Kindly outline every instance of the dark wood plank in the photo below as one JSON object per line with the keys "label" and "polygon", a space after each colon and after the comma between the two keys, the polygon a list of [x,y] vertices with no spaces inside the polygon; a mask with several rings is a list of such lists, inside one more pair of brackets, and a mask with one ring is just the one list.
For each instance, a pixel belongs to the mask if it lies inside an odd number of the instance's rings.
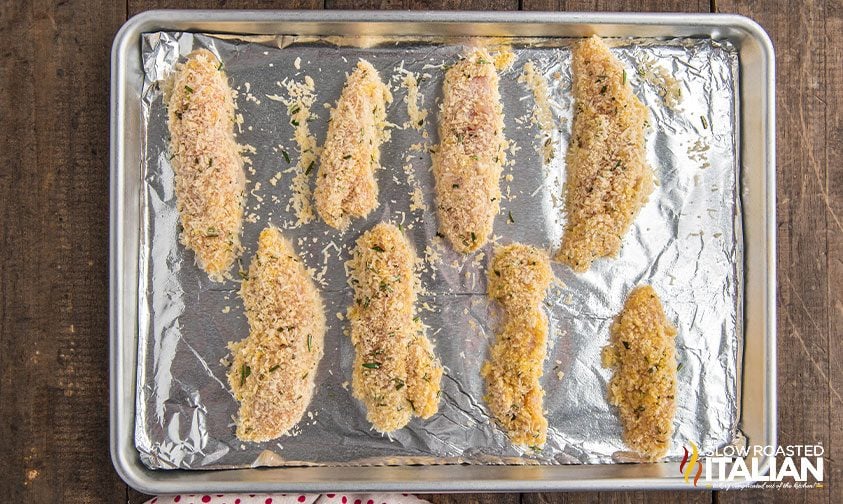
{"label": "dark wood plank", "polygon": [[2,2],[0,18],[0,115],[4,124],[0,130],[0,206],[2,265],[0,269],[0,445],[4,446],[0,463],[0,494],[5,502],[54,502],[77,503],[112,502],[125,496],[126,488],[111,468],[108,446],[107,342],[108,134],[109,53],[112,36],[126,18],[124,3],[71,1],[54,4],[47,2]]}
{"label": "dark wood plank", "polygon": [[[839,43],[827,43],[826,50],[826,131],[827,137],[825,162],[827,171],[825,185],[828,192],[829,217],[827,233],[828,245],[827,271],[829,300],[829,330],[828,374],[829,382],[829,443],[825,449],[829,458],[834,458],[835,462],[826,459],[826,473],[829,484],[829,502],[843,502],[843,464],[839,463],[843,446],[843,424],[840,420],[843,403],[843,343],[839,336],[843,334],[843,291],[839,287],[843,279],[843,185],[837,182],[843,178],[843,103],[843,46]],[[838,1],[829,3],[826,13],[825,32],[829,36],[843,34],[843,4]]]}
{"label": "dark wood plank", "polygon": [[710,12],[710,0],[584,0],[523,0],[522,9],[527,10],[564,11],[597,11],[620,12]]}
{"label": "dark wood plank", "polygon": [[435,504],[519,504],[520,499],[520,495],[516,493],[514,494],[437,494],[419,495],[418,497],[429,501]]}
{"label": "dark wood plank", "polygon": [[599,504],[600,500],[600,492],[571,492],[569,493],[528,493],[522,494],[522,504]]}
{"label": "dark wood plank", "polygon": [[680,492],[592,492],[558,493],[522,494],[522,504],[596,504],[600,503],[613,504],[641,503],[656,504],[672,504],[678,502],[696,504],[707,504],[712,502],[712,492],[698,492],[694,491]]}
{"label": "dark wood plank", "polygon": [[326,0],[326,9],[374,9],[378,10],[393,9],[436,10],[518,10],[519,6],[518,0],[359,0]]}
{"label": "dark wood plank", "polygon": [[[835,78],[841,78],[839,45],[825,36],[840,33],[829,31],[826,2],[781,2],[717,0],[718,11],[739,13],[752,17],[768,30],[777,49],[777,149],[778,299],[778,411],[780,444],[822,443],[831,448],[829,424],[837,424],[836,446],[840,447],[840,392],[831,386],[832,379],[840,386],[840,359],[843,355],[838,341],[830,352],[829,336],[840,336],[840,303],[834,307],[838,333],[830,332],[830,296],[840,301],[840,233],[841,191],[836,187],[834,197],[829,192],[840,183],[831,178],[829,152],[839,157],[839,144],[830,144],[827,128],[828,120],[836,124],[839,142],[839,109],[829,117],[831,103],[840,104],[841,82],[833,80],[829,70],[837,71]],[[837,483],[835,493],[838,499],[830,499],[829,487],[804,491],[762,491],[720,492],[716,499],[722,503],[745,502],[839,502],[841,489]],[[829,269],[830,239],[837,245],[834,269]],[[837,50],[837,61],[831,62],[830,53]],[[840,27],[838,6],[836,27]],[[837,373],[833,376],[830,361]],[[827,468],[836,466],[826,461]]]}
{"label": "dark wood plank", "polygon": [[319,9],[323,8],[323,0],[127,0],[127,7],[129,16],[148,10],[159,9]]}

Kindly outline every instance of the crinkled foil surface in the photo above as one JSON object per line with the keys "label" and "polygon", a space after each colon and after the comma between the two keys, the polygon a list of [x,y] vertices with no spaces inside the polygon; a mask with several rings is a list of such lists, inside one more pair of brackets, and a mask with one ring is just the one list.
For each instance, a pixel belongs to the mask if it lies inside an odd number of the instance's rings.
{"label": "crinkled foil surface", "polygon": [[[609,40],[627,70],[630,84],[652,113],[647,156],[660,182],[624,240],[619,258],[596,261],[589,272],[578,275],[559,263],[553,266],[559,281],[545,299],[551,329],[543,383],[549,428],[547,445],[539,454],[513,447],[489,417],[480,370],[494,336],[496,310],[485,298],[485,269],[493,244],[463,259],[437,240],[429,147],[434,147],[444,65],[454,62],[467,44],[486,43],[494,50],[511,49],[517,57],[512,67],[500,73],[507,136],[513,145],[501,184],[505,196],[495,226],[496,243],[521,241],[555,252],[566,220],[562,203],[566,153],[572,122],[570,39],[504,39],[474,40],[216,36],[187,33],[146,33],[142,47],[145,76],[143,91],[144,186],[141,254],[138,380],[136,404],[136,447],[150,468],[214,469],[268,465],[335,465],[468,463],[587,464],[635,461],[622,442],[620,420],[605,399],[610,372],[601,367],[600,350],[608,341],[610,324],[633,286],[650,282],[661,295],[668,317],[677,325],[678,393],[670,458],[675,460],[692,440],[706,453],[739,440],[739,391],[742,332],[742,242],[738,172],[737,51],[713,40]],[[228,283],[213,283],[195,266],[193,255],[180,244],[165,111],[160,84],[181,57],[203,46],[222,58],[243,121],[236,139],[255,149],[248,154],[248,209],[243,234],[242,268],[251,260],[259,231],[271,223],[282,228],[317,277],[326,305],[329,328],[312,404],[293,434],[268,443],[241,443],[233,434],[237,404],[228,389],[224,361],[227,342],[247,337],[249,329],[238,294],[237,264]],[[372,430],[350,388],[353,352],[343,315],[352,299],[343,265],[357,236],[380,220],[400,223],[425,262],[419,313],[446,369],[439,413],[424,422],[417,418],[389,438]],[[299,157],[286,105],[276,100],[287,95],[282,83],[313,78],[316,96],[310,128],[321,146],[329,116],[348,73],[360,57],[372,62],[395,95],[387,117],[396,125],[382,151],[380,206],[364,221],[358,220],[343,234],[317,220],[296,228],[290,207],[292,171]],[[530,60],[546,79],[555,126],[550,132],[540,130],[531,118],[536,104],[529,86],[517,80]],[[421,107],[430,112],[421,130],[403,126],[409,120],[402,78],[408,71],[420,78]],[[681,103],[669,108],[646,70],[661,67],[674,76],[681,88]],[[556,156],[545,164],[541,150],[548,137]],[[424,208],[411,204],[415,185],[422,191]]]}

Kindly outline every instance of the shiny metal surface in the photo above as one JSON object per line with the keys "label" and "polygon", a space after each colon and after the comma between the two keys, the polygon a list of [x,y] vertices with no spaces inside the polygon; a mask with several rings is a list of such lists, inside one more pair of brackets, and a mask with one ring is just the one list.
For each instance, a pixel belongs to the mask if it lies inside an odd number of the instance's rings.
{"label": "shiny metal surface", "polygon": [[[669,488],[682,486],[676,464],[539,467],[367,467],[341,468],[324,467],[190,472],[180,471],[151,471],[140,465],[133,437],[139,282],[137,266],[140,262],[143,182],[140,178],[141,155],[141,94],[140,33],[149,31],[172,30],[243,33],[291,33],[313,35],[348,35],[358,33],[437,35],[467,34],[503,36],[522,35],[558,37],[586,35],[663,37],[706,36],[727,40],[740,52],[741,85],[752,82],[752,93],[742,88],[740,108],[740,147],[745,269],[744,339],[745,343],[740,427],[751,443],[770,444],[775,440],[774,368],[774,268],[772,139],[772,55],[767,38],[755,25],[740,17],[722,16],[657,16],[569,15],[541,13],[498,14],[480,13],[425,13],[175,12],[142,14],[128,23],[115,40],[112,87],[112,337],[112,452],[118,472],[134,486],[150,491],[198,490],[294,490],[307,491],[352,489],[433,491],[456,490],[512,490],[628,487]],[[768,83],[759,92],[758,82]]]}

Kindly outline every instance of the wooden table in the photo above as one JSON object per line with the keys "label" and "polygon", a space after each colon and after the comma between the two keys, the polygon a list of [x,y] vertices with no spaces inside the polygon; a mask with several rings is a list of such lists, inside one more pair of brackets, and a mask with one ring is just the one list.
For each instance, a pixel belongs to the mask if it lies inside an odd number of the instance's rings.
{"label": "wooden table", "polygon": [[576,502],[753,502],[763,499],[778,502],[843,502],[843,485],[835,484],[843,475],[835,460],[843,446],[843,338],[843,250],[843,161],[843,43],[843,2],[830,0],[783,2],[708,0],[363,0],[225,1],[129,0],[125,3],[84,0],[0,2],[0,253],[0,374],[0,493],[6,502],[142,502],[146,497],[126,487],[113,470],[108,451],[107,314],[109,50],[114,34],[129,16],[151,8],[342,8],[679,11],[740,13],[754,18],[768,30],[777,48],[778,84],[778,181],[779,437],[781,444],[821,443],[826,447],[826,487],[806,491],[666,492],[476,495],[442,495],[430,497],[434,502]]}

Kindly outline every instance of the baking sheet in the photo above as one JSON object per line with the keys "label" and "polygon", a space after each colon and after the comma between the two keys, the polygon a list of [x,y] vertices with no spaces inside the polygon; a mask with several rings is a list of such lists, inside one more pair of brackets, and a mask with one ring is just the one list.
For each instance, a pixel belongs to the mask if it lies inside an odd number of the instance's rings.
{"label": "baking sheet", "polygon": [[[548,443],[539,454],[513,448],[487,415],[479,371],[494,333],[493,311],[485,298],[484,268],[491,248],[463,259],[442,245],[421,274],[425,287],[420,314],[447,370],[439,413],[427,421],[416,420],[390,438],[371,431],[362,408],[349,389],[352,348],[338,314],[352,301],[342,265],[354,240],[377,220],[401,222],[420,254],[436,240],[428,144],[436,144],[435,115],[441,90],[442,67],[460,55],[466,40],[281,37],[240,38],[184,33],[145,34],[142,56],[146,75],[143,91],[144,176],[147,184],[143,202],[136,446],[147,467],[206,469],[260,465],[462,463],[607,463],[634,460],[624,451],[618,419],[604,398],[609,372],[600,367],[600,350],[608,339],[608,327],[632,286],[649,281],[661,295],[669,318],[676,323],[679,370],[678,406],[670,455],[675,459],[692,440],[704,453],[737,440],[742,250],[737,175],[737,52],[727,44],[706,39],[661,41],[621,40],[613,50],[627,66],[631,84],[653,114],[647,154],[661,182],[631,229],[618,259],[596,262],[590,272],[576,276],[563,265],[553,265],[559,282],[545,299],[552,330],[543,383],[549,423]],[[244,269],[252,255],[258,232],[269,222],[282,227],[320,280],[330,325],[313,404],[294,434],[269,443],[241,443],[232,434],[237,405],[225,386],[225,344],[249,334],[235,280],[216,285],[194,266],[192,255],[177,242],[178,225],[167,143],[166,113],[157,81],[166,76],[178,58],[199,47],[208,47],[222,58],[244,120],[237,141],[255,147],[250,157],[248,222],[244,224]],[[333,104],[358,56],[371,61],[394,90],[388,118],[397,125],[382,151],[381,206],[365,221],[355,221],[347,233],[339,234],[318,221],[296,228],[287,206],[291,173],[281,150],[298,160],[286,106],[268,96],[285,96],[284,80],[314,79],[317,98],[310,127],[321,144],[330,112],[322,104]],[[558,246],[565,220],[561,209],[564,161],[571,121],[570,39],[483,40],[515,50],[516,63],[500,75],[507,136],[514,144],[501,186],[506,197],[494,229],[500,243],[519,240],[552,250]],[[530,120],[535,103],[528,88],[517,80],[529,60],[547,77],[556,127],[550,138],[557,155],[545,166],[540,152],[546,138]],[[420,84],[428,139],[415,129],[400,129],[408,118],[399,68],[427,77]],[[676,76],[683,100],[674,108],[667,107],[648,70],[661,67]],[[414,175],[428,208],[413,211],[408,171]]]}

